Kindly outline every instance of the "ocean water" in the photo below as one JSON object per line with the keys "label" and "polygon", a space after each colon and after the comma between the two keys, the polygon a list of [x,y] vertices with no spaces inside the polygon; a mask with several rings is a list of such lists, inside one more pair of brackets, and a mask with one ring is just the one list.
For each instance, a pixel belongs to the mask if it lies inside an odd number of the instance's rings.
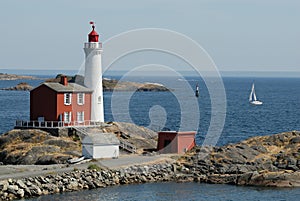
{"label": "ocean water", "polygon": [[[210,123],[212,117],[211,112],[211,100],[206,85],[203,80],[198,77],[186,77],[185,80],[190,84],[191,90],[181,90],[180,88],[184,86],[185,81],[181,79],[168,77],[148,78],[150,77],[132,77],[127,79],[132,81],[149,82],[156,82],[165,84],[174,90],[170,92],[124,92],[122,93],[104,92],[105,118],[106,122],[116,120],[135,123],[135,124],[151,128],[156,131],[161,130],[177,130],[184,128],[184,130],[193,130],[197,129],[197,143],[201,144],[207,133]],[[217,144],[220,145],[237,142],[253,136],[274,134],[286,131],[296,130],[300,130],[300,78],[235,78],[225,77],[223,80],[226,92],[226,107],[225,125]],[[0,121],[0,133],[3,133],[13,128],[15,120],[29,120],[29,92],[25,91],[0,91],[0,100],[1,104]],[[261,106],[253,106],[248,103],[248,98],[253,81],[255,81],[256,91],[257,97],[265,103]],[[15,80],[11,81],[0,81],[0,88],[2,88],[14,86],[20,82],[27,82],[33,86],[37,86],[44,80]],[[199,83],[200,89],[200,97],[196,98],[192,89]],[[184,125],[180,122],[183,115],[186,120]],[[199,116],[196,129],[193,125]]]}
{"label": "ocean water", "polygon": [[[224,127],[216,145],[223,145],[240,141],[253,136],[274,134],[286,131],[300,130],[300,78],[247,78],[225,77],[223,80],[226,92],[226,115]],[[189,128],[189,121],[193,125],[196,115],[200,114],[197,123],[197,143],[201,144],[205,138],[210,125],[211,118],[215,118],[211,114],[211,100],[205,83],[200,77],[187,77],[183,79],[168,77],[132,77],[127,79],[131,81],[150,82],[156,82],[165,84],[175,90],[170,92],[130,92],[118,93],[104,92],[105,116],[105,121],[121,120],[128,121],[157,130],[179,130],[182,126],[193,131],[194,127]],[[150,184],[111,187],[109,188],[47,196],[31,200],[141,200],[239,200],[243,197],[243,200],[296,200],[300,194],[300,189],[281,189],[246,187],[240,187],[225,185],[215,185],[192,183],[156,183]],[[1,110],[0,115],[0,134],[13,128],[15,119],[29,120],[29,92],[19,91],[0,91]],[[43,80],[16,80],[12,81],[0,81],[0,88],[11,87],[23,81],[37,87]],[[252,82],[255,82],[257,97],[265,103],[261,106],[253,106],[248,103]],[[193,90],[198,82],[200,87],[200,98],[195,98]],[[190,84],[191,90],[180,90],[186,83]],[[185,125],[181,125],[182,116],[187,119]]]}
{"label": "ocean water", "polygon": [[193,183],[181,183],[170,182],[166,183],[157,183],[137,184],[118,186],[111,187],[100,189],[90,190],[75,192],[53,195],[49,195],[38,198],[28,199],[31,201],[59,201],[63,200],[72,201],[81,201],[85,200],[94,201],[138,201],[184,201],[182,200],[191,201],[222,201],[243,200],[248,201],[271,200],[276,201],[299,200],[300,193],[300,189],[284,188],[279,189],[236,186],[230,185],[213,184]]}

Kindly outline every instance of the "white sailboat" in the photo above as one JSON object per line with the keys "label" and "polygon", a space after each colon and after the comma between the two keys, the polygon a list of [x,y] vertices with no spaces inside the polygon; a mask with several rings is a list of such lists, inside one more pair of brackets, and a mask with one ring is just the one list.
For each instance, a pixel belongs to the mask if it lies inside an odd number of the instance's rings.
{"label": "white sailboat", "polygon": [[261,105],[264,103],[258,100],[257,99],[255,92],[255,89],[254,84],[253,82],[251,92],[249,98],[249,100],[250,104],[257,105]]}

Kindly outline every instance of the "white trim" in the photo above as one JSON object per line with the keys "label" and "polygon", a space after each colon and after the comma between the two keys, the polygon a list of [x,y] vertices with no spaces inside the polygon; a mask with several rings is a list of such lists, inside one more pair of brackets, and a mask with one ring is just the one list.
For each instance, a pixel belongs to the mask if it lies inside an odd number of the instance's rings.
{"label": "white trim", "polygon": [[70,123],[72,120],[72,112],[64,112],[64,122],[66,123]]}
{"label": "white trim", "polygon": [[[84,105],[85,101],[85,93],[77,93],[77,104],[80,105]],[[82,98],[79,97],[82,95]]]}
{"label": "white trim", "polygon": [[67,105],[71,105],[72,101],[72,93],[64,93],[64,104]]}
{"label": "white trim", "polygon": [[82,112],[77,112],[77,121],[80,123],[84,122],[84,111],[80,111]]}

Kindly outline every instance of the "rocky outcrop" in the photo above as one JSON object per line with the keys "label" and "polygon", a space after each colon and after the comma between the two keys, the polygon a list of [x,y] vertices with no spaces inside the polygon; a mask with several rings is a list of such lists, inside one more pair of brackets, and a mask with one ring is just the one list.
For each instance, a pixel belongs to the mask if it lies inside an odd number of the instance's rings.
{"label": "rocky outcrop", "polygon": [[236,144],[232,144],[220,147],[199,147],[195,149],[193,153],[188,154],[181,159],[184,167],[189,168],[199,175],[205,175],[205,181],[211,183],[222,183],[242,185],[275,186],[286,186],[300,186],[300,136],[300,132],[294,131],[268,136],[254,137]]}
{"label": "rocky outcrop", "polygon": [[[123,82],[113,79],[111,79],[103,78],[102,83],[104,92],[105,91],[170,91],[169,89],[162,85],[158,83],[144,83],[121,81]],[[81,85],[84,85],[84,77],[80,75],[77,75],[73,76],[67,76],[69,82],[74,82]],[[49,79],[45,81],[47,82],[60,82],[60,77],[61,79],[62,74],[58,74],[55,79]]]}
{"label": "rocky outcrop", "polygon": [[34,164],[55,164],[66,163],[67,159],[74,157],[77,157],[81,155],[81,150],[80,141],[73,141],[73,137],[55,137],[44,131],[36,129],[30,129],[26,130],[14,129],[0,136],[0,161],[4,164],[27,164],[25,165]]}
{"label": "rocky outcrop", "polygon": [[169,89],[158,83],[142,83],[123,81],[121,82],[117,80],[111,79],[103,79],[103,90],[106,91],[169,91]]}
{"label": "rocky outcrop", "polygon": [[157,145],[157,133],[146,128],[129,123],[111,122],[107,124],[103,123],[103,125],[98,127],[88,127],[84,128],[84,133],[80,133],[79,129],[75,131],[73,128],[64,128],[63,131],[56,131],[56,129],[47,129],[47,131],[36,129],[14,129],[0,136],[0,161],[4,164],[22,164],[26,165],[35,164],[42,164],[42,165],[67,163],[67,159],[72,158],[76,158],[81,155],[82,150],[80,138],[82,139],[86,133],[112,133],[116,134],[118,138],[133,145],[136,149],[137,153],[142,153],[155,150]]}
{"label": "rocky outcrop", "polygon": [[106,133],[114,133],[122,140],[134,145],[137,149],[137,153],[142,153],[145,151],[156,151],[157,145],[157,141],[158,137],[157,133],[147,128],[140,126],[138,126],[134,124],[122,122],[111,122],[109,127],[105,127],[101,130]]}
{"label": "rocky outcrop", "polygon": [[13,87],[5,88],[0,89],[3,90],[7,90],[22,91],[29,91],[33,89],[33,87],[27,83],[23,82],[20,83]]}
{"label": "rocky outcrop", "polygon": [[10,80],[25,79],[39,79],[36,77],[32,76],[18,75],[12,74],[0,73],[0,80]]}

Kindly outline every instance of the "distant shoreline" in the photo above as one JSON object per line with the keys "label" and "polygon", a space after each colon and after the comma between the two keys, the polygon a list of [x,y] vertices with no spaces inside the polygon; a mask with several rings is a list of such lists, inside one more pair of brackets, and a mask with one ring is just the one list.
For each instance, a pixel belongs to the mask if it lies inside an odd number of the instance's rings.
{"label": "distant shoreline", "polygon": [[34,76],[24,75],[9,74],[5,73],[0,73],[0,80],[13,80],[26,79],[30,80],[41,79],[39,78]]}
{"label": "distant shoreline", "polygon": [[[255,77],[260,78],[300,78],[300,71],[244,71],[219,71],[221,77],[240,77],[251,78]],[[47,76],[51,77],[61,73],[69,75],[78,73],[78,69],[76,70],[67,70],[63,69],[49,70],[27,69],[0,69],[0,72],[10,74],[26,75],[41,76]],[[171,75],[166,71],[158,72],[148,71],[144,71],[134,76],[141,76],[151,77],[155,76],[156,77],[168,77]],[[104,76],[122,76],[129,71],[110,71],[104,72]],[[195,71],[182,71],[178,70],[177,72],[181,75],[189,77],[193,76],[197,76],[202,77],[201,75],[195,73]],[[200,73],[202,73],[209,76],[210,72],[204,71]]]}

